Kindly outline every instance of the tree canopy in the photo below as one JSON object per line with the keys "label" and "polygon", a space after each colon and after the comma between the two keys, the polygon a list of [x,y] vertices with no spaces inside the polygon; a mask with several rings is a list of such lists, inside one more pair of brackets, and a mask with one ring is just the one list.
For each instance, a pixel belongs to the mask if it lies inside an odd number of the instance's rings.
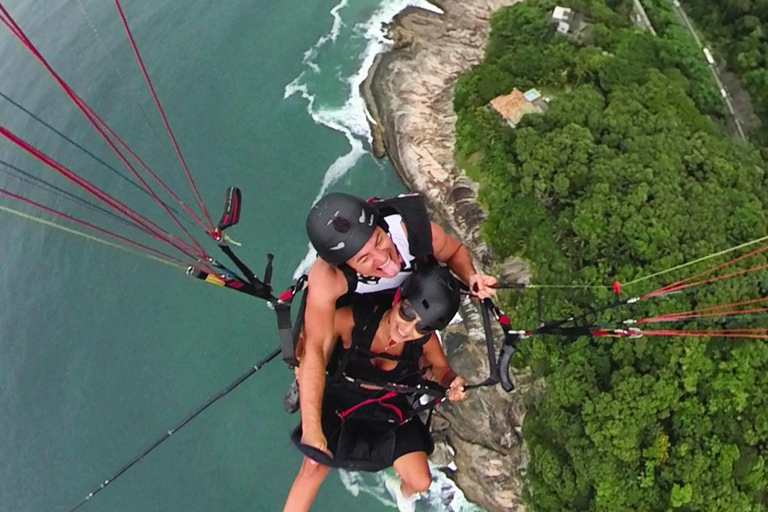
{"label": "tree canopy", "polygon": [[[589,23],[576,37],[557,36],[549,20],[554,1],[529,0],[495,14],[485,60],[458,81],[455,90],[457,161],[481,185],[480,198],[489,216],[483,228],[488,242],[502,259],[516,254],[532,262],[536,283],[607,286],[614,280],[629,281],[765,235],[768,229],[765,163],[755,147],[736,144],[722,133],[713,82],[702,79],[689,51],[691,42],[672,29],[657,38],[630,25],[631,2],[588,0],[568,3]],[[768,510],[766,454],[768,439],[768,346],[763,340],[679,338],[599,339],[535,338],[524,342],[516,364],[529,365],[546,380],[546,394],[531,406],[523,430],[532,457],[528,472],[528,498],[534,511],[702,511],[755,512]],[[757,273],[680,293],[628,312],[606,312],[598,320],[684,310],[766,296],[766,273]],[[534,86],[553,99],[545,115],[526,115],[516,129],[508,128],[486,105],[494,97]],[[544,293],[544,316],[551,318],[567,316],[587,305],[599,305],[611,300],[608,288]],[[513,295],[505,304],[520,327],[535,327],[538,321],[536,297]],[[626,290],[634,296],[668,283],[662,275]],[[692,325],[702,328],[725,325],[721,318]],[[768,259],[759,254],[749,265],[765,263]],[[749,318],[727,326],[751,326]],[[690,273],[706,268],[700,265],[685,270]]]}
{"label": "tree canopy", "polygon": [[751,97],[756,114],[763,120],[764,128],[756,136],[764,145],[768,140],[768,93],[768,0],[682,0],[682,5],[707,36],[724,55],[730,68],[740,77]]}

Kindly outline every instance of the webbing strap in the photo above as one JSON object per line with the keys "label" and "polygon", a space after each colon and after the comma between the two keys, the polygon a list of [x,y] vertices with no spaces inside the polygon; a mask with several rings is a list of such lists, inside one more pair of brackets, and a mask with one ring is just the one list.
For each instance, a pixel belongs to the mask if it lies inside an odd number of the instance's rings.
{"label": "webbing strap", "polygon": [[383,217],[391,213],[387,210],[392,210],[401,216],[407,228],[407,235],[409,246],[409,251],[416,261],[420,263],[433,255],[431,228],[431,222],[422,196],[418,194],[410,194],[386,199],[376,200],[372,203],[379,209]]}
{"label": "webbing strap", "polygon": [[364,406],[372,404],[378,404],[393,411],[398,417],[401,424],[403,423],[404,419],[403,412],[397,407],[392,404],[386,403],[383,401],[396,397],[398,393],[395,391],[391,391],[380,397],[368,399],[346,410],[338,412],[339,417],[343,420],[345,419],[357,410]]}
{"label": "webbing strap", "polygon": [[299,363],[295,354],[295,340],[293,336],[293,329],[291,315],[291,308],[290,304],[280,303],[276,303],[274,307],[277,319],[277,324],[280,341],[281,351],[283,361],[290,366],[298,366]]}
{"label": "webbing strap", "polygon": [[481,313],[486,341],[487,354],[489,363],[490,373],[488,381],[492,380],[498,383],[499,377],[499,370],[496,359],[496,353],[494,343],[494,338],[490,321],[490,315],[489,311],[494,306],[490,299],[484,299],[481,304]]}

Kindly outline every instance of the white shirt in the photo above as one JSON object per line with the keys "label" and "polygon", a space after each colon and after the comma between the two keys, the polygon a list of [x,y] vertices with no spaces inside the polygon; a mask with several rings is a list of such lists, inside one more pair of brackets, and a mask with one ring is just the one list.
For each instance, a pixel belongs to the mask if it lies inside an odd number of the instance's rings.
{"label": "white shirt", "polygon": [[411,253],[407,236],[402,224],[402,216],[395,214],[382,218],[388,227],[389,235],[404,264],[399,273],[395,276],[391,278],[372,278],[358,274],[358,281],[355,293],[365,294],[394,289],[400,286],[412,271],[411,263],[414,258]]}

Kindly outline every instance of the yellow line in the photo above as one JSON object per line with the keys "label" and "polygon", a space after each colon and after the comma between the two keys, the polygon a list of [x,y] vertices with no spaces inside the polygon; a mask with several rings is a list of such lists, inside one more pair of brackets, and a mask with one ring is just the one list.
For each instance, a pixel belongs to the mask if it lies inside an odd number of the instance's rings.
{"label": "yellow line", "polygon": [[9,208],[4,206],[0,206],[0,210],[5,212],[22,218],[26,220],[31,221],[69,233],[119,250],[156,261],[177,268],[184,268],[183,266],[163,259],[150,254],[142,253],[122,245],[64,226],[55,223],[50,221]]}
{"label": "yellow line", "polygon": [[633,284],[670,272],[713,258],[747,247],[754,244],[768,240],[768,235],[760,238],[753,240],[731,248],[706,256],[693,261],[682,264],[663,271],[658,272],[632,281],[627,283],[623,283],[623,286],[627,286]]}

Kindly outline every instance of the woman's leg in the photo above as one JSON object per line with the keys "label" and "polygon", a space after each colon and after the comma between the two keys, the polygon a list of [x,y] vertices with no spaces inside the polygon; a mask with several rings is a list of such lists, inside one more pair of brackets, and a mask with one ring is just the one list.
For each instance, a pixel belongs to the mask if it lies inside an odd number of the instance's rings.
{"label": "woman's leg", "polygon": [[283,512],[308,512],[323,481],[328,473],[330,468],[316,463],[307,458],[305,458],[298,474],[294,481],[286,501]]}
{"label": "woman's leg", "polygon": [[408,453],[395,460],[393,467],[400,477],[402,481],[401,490],[404,497],[409,497],[416,493],[426,492],[429,488],[431,484],[431,475],[429,470],[427,454],[422,451]]}

